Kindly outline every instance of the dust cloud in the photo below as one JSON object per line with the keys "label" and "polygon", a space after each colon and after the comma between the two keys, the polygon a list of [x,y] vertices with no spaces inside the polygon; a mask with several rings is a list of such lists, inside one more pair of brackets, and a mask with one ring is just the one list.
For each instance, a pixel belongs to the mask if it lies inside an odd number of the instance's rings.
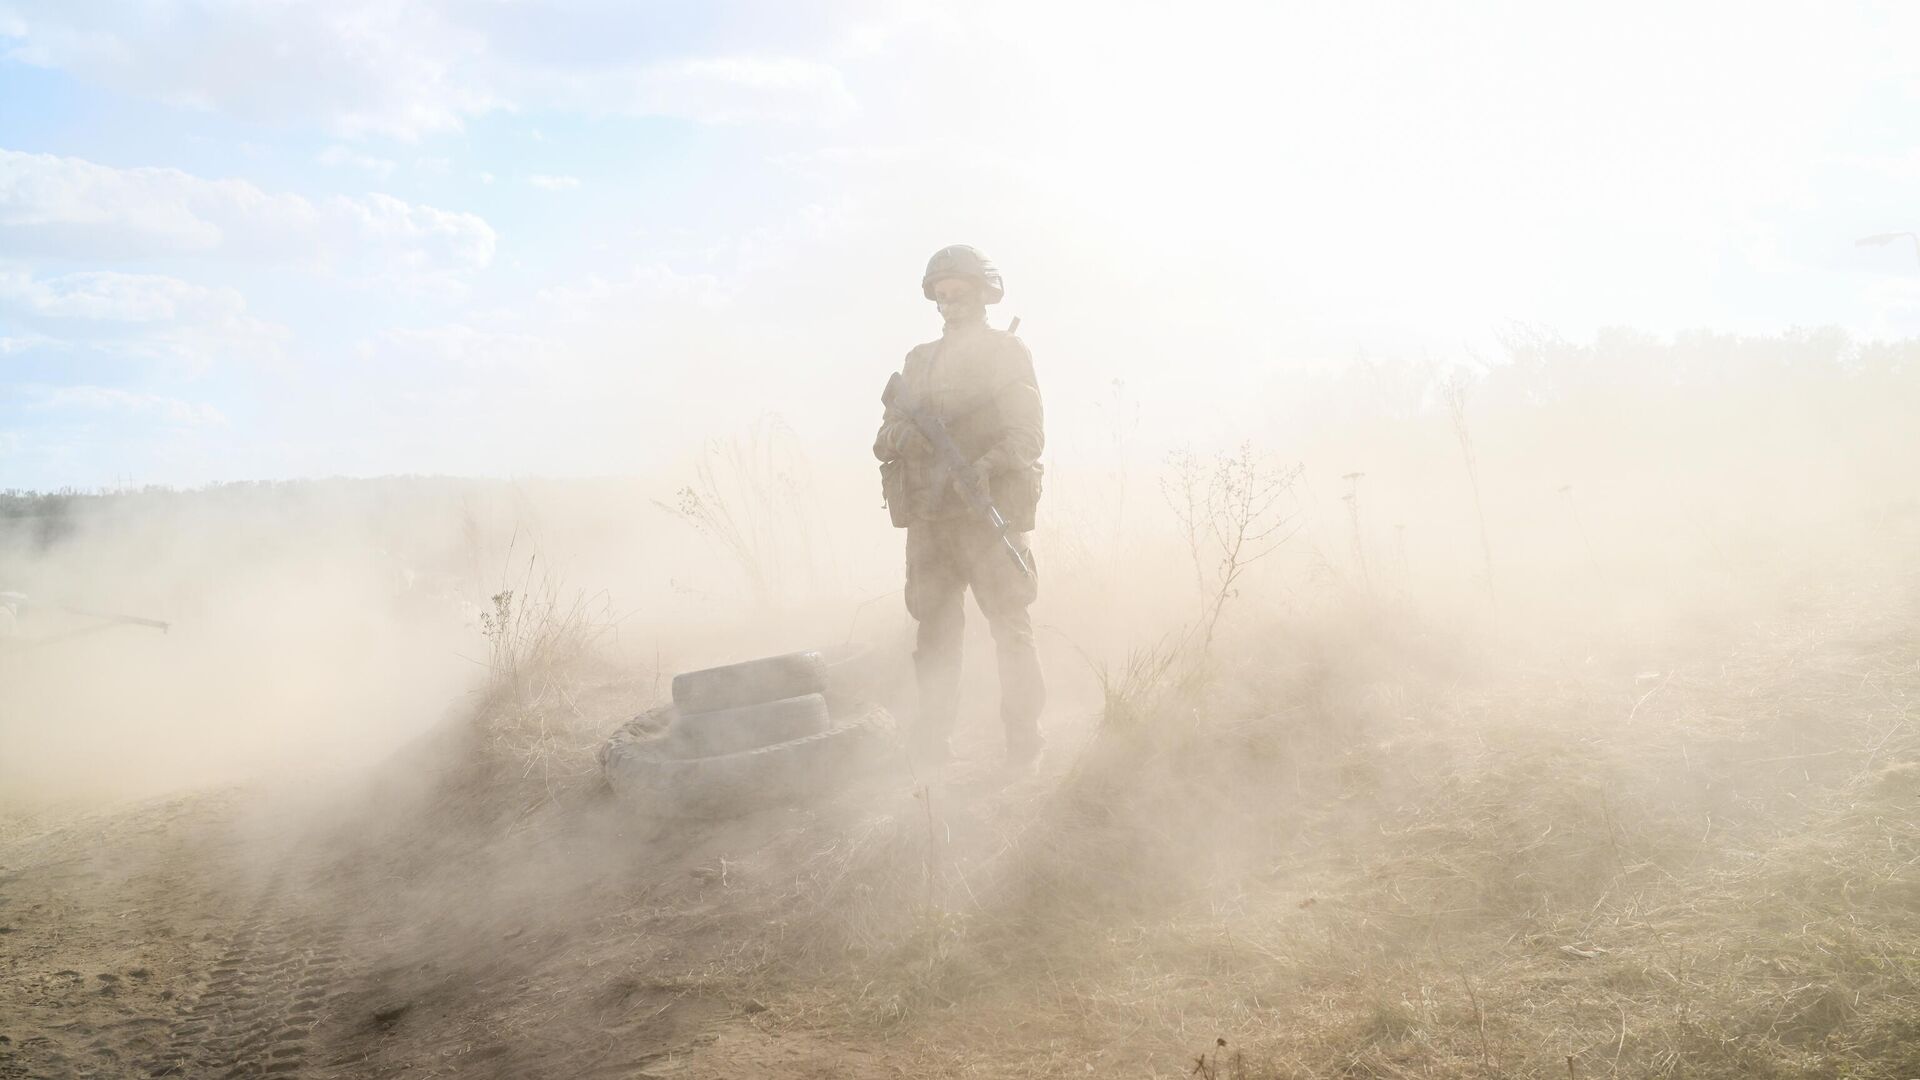
{"label": "dust cloud", "polygon": [[[1047,393],[1099,402],[1051,431],[1035,618],[1052,690],[1047,763],[1035,778],[993,780],[992,646],[974,619],[958,775],[938,777],[906,765],[815,807],[704,825],[645,819],[601,786],[597,750],[627,720],[663,700],[673,672],[840,641],[872,645],[875,698],[911,720],[911,625],[900,605],[900,551],[859,438],[764,416],[645,476],[500,482],[426,478],[315,481],[51,497],[9,496],[0,534],[0,585],[29,599],[0,663],[0,762],[21,983],[58,997],[99,966],[117,1001],[186,1034],[99,1037],[144,1068],[241,1059],[266,1044],[313,1075],[386,1075],[433,1056],[475,1075],[643,1075],[664,1060],[706,1069],[879,1071],[881,1032],[929,1074],[990,1060],[1011,1068],[1065,1039],[1063,1055],[1289,1076],[1340,1060],[1426,1061],[1460,1076],[1496,1058],[1544,1071],[1684,1053],[1694,1075],[1734,1075],[1775,1053],[1893,1062],[1911,976],[1782,954],[1833,995],[1877,991],[1885,1009],[1757,998],[1712,976],[1711,958],[1647,959],[1698,920],[1760,934],[1769,895],[1832,934],[1846,916],[1820,892],[1874,844],[1910,852],[1913,832],[1855,811],[1869,795],[1906,792],[1920,741],[1911,724],[1919,343],[1858,343],[1830,331],[1755,338],[1615,332],[1582,343],[1515,331],[1498,357],[1356,359],[1275,382],[1236,405],[1237,427],[1160,413],[1116,382],[1096,395],[1041,379]],[[221,1012],[222,964],[259,973],[270,1025]],[[1763,1007],[1794,1018],[1735,1056],[1711,1049]],[[1883,888],[1848,901],[1886,917],[1911,872],[1878,862]],[[1570,963],[1596,982],[1522,1017]],[[96,623],[63,607],[164,619],[169,629]],[[86,1053],[85,1042],[40,1034],[36,1063]],[[1675,978],[1701,1017],[1648,1021],[1670,1001]],[[16,998],[0,1033],[40,1030]],[[60,944],[23,947],[48,919],[66,928]],[[109,907],[138,912],[131,934],[110,924]]]}

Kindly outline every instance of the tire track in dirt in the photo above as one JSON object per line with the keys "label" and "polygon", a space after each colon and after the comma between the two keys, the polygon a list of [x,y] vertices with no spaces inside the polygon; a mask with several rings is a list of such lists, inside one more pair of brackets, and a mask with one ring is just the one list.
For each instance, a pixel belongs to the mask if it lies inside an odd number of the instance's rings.
{"label": "tire track in dirt", "polygon": [[293,870],[282,866],[270,875],[259,896],[233,931],[198,995],[183,1007],[170,1047],[148,1063],[146,1077],[295,1078],[310,1074],[309,1054],[315,1044],[314,1031],[325,1019],[345,961],[339,928],[316,919],[287,889]]}

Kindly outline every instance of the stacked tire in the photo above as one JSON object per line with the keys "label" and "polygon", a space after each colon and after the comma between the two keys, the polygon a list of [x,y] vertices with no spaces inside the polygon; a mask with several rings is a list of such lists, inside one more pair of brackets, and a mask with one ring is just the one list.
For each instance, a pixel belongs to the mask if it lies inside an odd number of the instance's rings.
{"label": "stacked tire", "polygon": [[864,703],[837,673],[856,669],[857,650],[835,656],[809,650],[677,675],[672,684],[673,704],[642,715],[616,734],[603,751],[602,761],[610,786],[654,817],[717,818],[817,800],[898,758],[893,718],[882,708]]}

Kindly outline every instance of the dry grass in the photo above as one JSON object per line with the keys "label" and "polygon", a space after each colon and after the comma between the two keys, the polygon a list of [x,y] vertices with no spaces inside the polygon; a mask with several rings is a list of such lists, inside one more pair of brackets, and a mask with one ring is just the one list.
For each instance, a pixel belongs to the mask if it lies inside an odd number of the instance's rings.
{"label": "dry grass", "polygon": [[[1539,643],[1476,642],[1387,606],[1282,622],[1218,643],[1202,674],[1149,649],[1113,675],[1099,737],[1058,781],[990,787],[888,783],[813,808],[655,838],[631,888],[597,922],[611,970],[729,1005],[759,1028],[888,1045],[920,1075],[1065,1076],[1140,1074],[1227,1077],[1842,1077],[1902,1080],[1920,1072],[1920,735],[1910,710],[1920,682],[1911,581],[1900,589],[1806,592],[1788,612],[1724,636],[1644,643],[1630,656],[1557,655]],[[592,747],[608,725],[557,677],[531,697],[502,696],[487,728],[522,804],[551,805],[592,773]]]}
{"label": "dry grass", "polygon": [[662,690],[658,671],[640,671],[611,657],[603,647],[616,622],[604,594],[568,593],[536,554],[527,558],[519,579],[491,596],[491,609],[481,615],[480,629],[488,644],[488,676],[470,716],[449,734],[448,744],[440,748],[443,793],[441,807],[476,825],[524,821],[537,810],[581,800],[603,787],[598,753],[611,731],[623,720],[658,702]]}
{"label": "dry grass", "polygon": [[[1226,1077],[1441,1076],[1907,1077],[1920,1072],[1920,836],[1920,739],[1909,710],[1919,682],[1910,612],[1879,602],[1826,595],[1738,641],[1701,649],[1655,679],[1541,662],[1522,669],[1436,646],[1414,626],[1318,624],[1247,642],[1200,699],[1165,694],[1157,710],[1108,727],[1059,787],[829,809],[736,856],[726,910],[702,918],[742,935],[741,946],[703,968],[704,986],[769,1006],[757,1023],[910,1040],[928,1075],[1085,1075],[1088,1068]],[[1280,641],[1319,640],[1323,652],[1282,665],[1249,663]]]}

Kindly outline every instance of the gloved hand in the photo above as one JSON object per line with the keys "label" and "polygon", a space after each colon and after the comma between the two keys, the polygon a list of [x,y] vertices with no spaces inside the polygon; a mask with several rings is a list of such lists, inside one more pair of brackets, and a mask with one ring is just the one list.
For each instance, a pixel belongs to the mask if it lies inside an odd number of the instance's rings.
{"label": "gloved hand", "polygon": [[887,448],[882,460],[925,460],[935,454],[932,444],[916,425],[907,420],[891,421],[883,430],[881,445]]}
{"label": "gloved hand", "polygon": [[965,498],[970,498],[975,495],[981,500],[990,500],[990,467],[982,462],[975,462],[963,470],[956,471],[953,477],[954,489]]}
{"label": "gloved hand", "polygon": [[908,423],[898,442],[901,456],[918,460],[929,459],[935,455],[935,448],[924,433],[916,424]]}

